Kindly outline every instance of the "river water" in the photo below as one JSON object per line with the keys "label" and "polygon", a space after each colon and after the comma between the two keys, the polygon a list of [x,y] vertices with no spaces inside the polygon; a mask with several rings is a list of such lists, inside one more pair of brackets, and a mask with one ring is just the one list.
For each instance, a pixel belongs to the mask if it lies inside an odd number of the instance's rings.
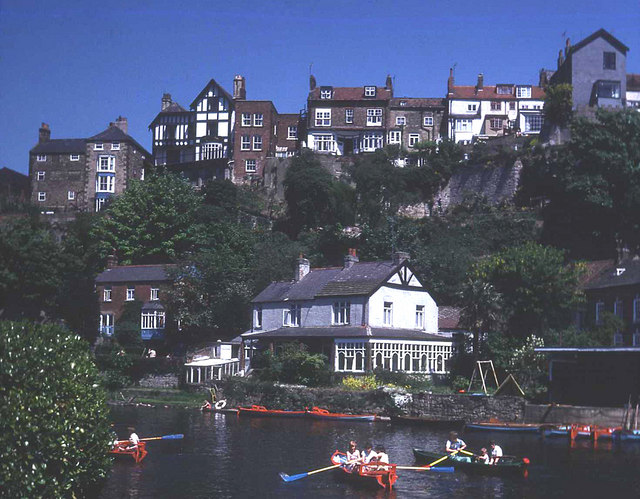
{"label": "river water", "polygon": [[525,456],[531,460],[528,477],[488,477],[468,475],[463,472],[445,473],[401,471],[393,492],[362,490],[340,480],[341,471],[331,470],[288,483],[282,482],[278,473],[282,471],[292,475],[328,466],[330,455],[338,448],[343,450],[350,439],[384,445],[392,461],[402,465],[413,465],[412,447],[443,450],[449,428],[436,429],[423,426],[385,423],[334,422],[273,418],[239,418],[234,415],[205,413],[194,410],[138,407],[116,407],[111,410],[114,426],[120,438],[128,437],[127,426],[134,426],[141,437],[148,437],[184,433],[184,439],[154,441],[147,444],[148,456],[140,465],[125,457],[115,461],[111,473],[100,494],[100,498],[228,498],[316,498],[414,497],[543,498],[640,497],[640,443],[623,443],[599,442],[595,448],[590,441],[578,441],[572,448],[565,439],[543,440],[535,435],[513,435],[470,432],[461,435],[472,450],[485,446],[490,438],[496,439],[506,454]]}

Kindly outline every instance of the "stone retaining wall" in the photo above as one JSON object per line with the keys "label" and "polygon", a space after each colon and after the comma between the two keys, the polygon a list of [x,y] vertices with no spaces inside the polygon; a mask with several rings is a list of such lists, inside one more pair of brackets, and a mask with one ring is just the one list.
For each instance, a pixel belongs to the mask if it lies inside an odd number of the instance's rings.
{"label": "stone retaining wall", "polygon": [[148,375],[141,379],[138,383],[139,387],[156,388],[177,388],[179,383],[177,375],[173,374],[167,374],[163,375]]}
{"label": "stone retaining wall", "polygon": [[450,420],[470,422],[486,421],[494,419],[504,422],[520,422],[524,421],[525,403],[523,398],[519,397],[503,396],[495,397],[455,394],[438,394],[421,393],[411,395],[411,399],[401,406],[404,413],[409,416],[438,420]]}

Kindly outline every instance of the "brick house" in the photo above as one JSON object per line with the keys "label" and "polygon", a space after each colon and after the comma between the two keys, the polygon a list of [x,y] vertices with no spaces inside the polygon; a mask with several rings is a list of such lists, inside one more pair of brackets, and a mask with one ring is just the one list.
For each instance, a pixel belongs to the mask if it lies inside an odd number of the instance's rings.
{"label": "brick house", "polygon": [[[344,258],[344,267],[310,269],[309,260],[300,257],[293,281],[272,283],[253,299],[253,328],[241,335],[246,354],[254,349],[276,349],[279,344],[290,341],[300,341],[307,345],[310,352],[326,354],[335,372],[362,373],[378,368],[406,372],[443,374],[447,372],[447,362],[453,352],[452,338],[438,334],[438,307],[412,270],[406,253],[393,253],[391,261],[373,262],[359,262],[354,250]],[[244,358],[242,368],[246,368],[251,359]]]}
{"label": "brick house", "polygon": [[141,302],[140,319],[140,335],[143,340],[162,340],[167,326],[167,319],[163,299],[172,282],[167,270],[174,265],[136,265],[118,266],[111,260],[107,268],[97,276],[95,282],[99,301],[100,315],[100,333],[108,338],[113,335],[127,303]]}
{"label": "brick house", "polygon": [[469,144],[479,139],[513,134],[536,135],[541,132],[544,119],[543,111],[545,94],[543,87],[526,84],[518,84],[506,83],[489,86],[484,86],[484,75],[479,73],[476,86],[465,86],[455,85],[453,70],[450,70],[447,86],[446,108],[447,134],[448,138],[458,143]]}
{"label": "brick house", "polygon": [[444,98],[416,98],[402,97],[391,99],[389,105],[389,116],[387,144],[401,144],[403,148],[410,150],[416,143],[426,141],[435,141],[441,138],[441,129],[445,108]]}
{"label": "brick house", "polygon": [[384,86],[367,85],[360,87],[347,87],[317,86],[313,74],[310,78],[310,90],[308,98],[307,146],[315,152],[343,155],[374,151],[384,146],[386,142],[385,137],[388,127],[389,103],[393,96],[392,78],[388,75]]}
{"label": "brick house", "polygon": [[89,138],[75,139],[50,139],[51,131],[48,124],[43,123],[39,131],[39,143],[30,150],[29,173],[31,184],[31,201],[45,213],[100,211],[106,201],[123,192],[132,179],[143,179],[145,172],[152,168],[151,155],[140,144],[127,134],[127,119],[120,116],[115,123],[110,123],[108,128],[102,132]]}
{"label": "brick house", "polygon": [[625,107],[627,81],[626,74],[626,53],[630,49],[604,29],[600,29],[574,45],[567,38],[564,52],[560,50],[557,62],[557,70],[549,77],[549,85],[567,83],[572,85],[573,109],[579,114],[590,114],[597,107]]}
{"label": "brick house", "polygon": [[305,118],[299,113],[297,114],[278,114],[277,132],[276,135],[277,137],[275,157],[283,158],[292,156],[299,152],[301,145],[301,138],[305,138]]}

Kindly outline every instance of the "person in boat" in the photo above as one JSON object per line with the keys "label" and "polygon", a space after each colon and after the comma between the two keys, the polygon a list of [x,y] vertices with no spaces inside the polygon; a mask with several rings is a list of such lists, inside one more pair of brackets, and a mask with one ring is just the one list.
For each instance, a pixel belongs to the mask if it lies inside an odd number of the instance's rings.
{"label": "person in boat", "polygon": [[373,449],[373,447],[371,443],[366,443],[365,445],[365,449],[361,454],[361,460],[364,464],[368,464],[376,460],[378,456],[377,454]]}
{"label": "person in boat", "polygon": [[135,431],[135,428],[131,428],[131,433],[129,439],[129,444],[126,450],[132,450],[130,451],[136,450],[138,449],[138,445],[140,441],[139,437]]}
{"label": "person in boat", "polygon": [[484,464],[489,464],[490,460],[490,457],[488,453],[486,448],[481,448],[480,453],[480,455],[476,457],[476,462]]}
{"label": "person in boat", "polygon": [[489,462],[489,464],[495,465],[496,464],[502,459],[503,455],[503,453],[502,448],[493,441],[491,441],[490,444],[492,450],[491,453],[491,458]]}
{"label": "person in boat", "polygon": [[210,402],[207,400],[206,399],[201,407],[201,410],[211,410],[212,406]]}
{"label": "person in boat", "polygon": [[376,469],[381,470],[388,470],[388,466],[383,466],[389,464],[389,458],[384,446],[380,445],[375,448],[376,456],[376,461],[378,465]]}
{"label": "person in boat", "polygon": [[452,431],[449,435],[449,439],[446,443],[446,452],[453,455],[449,458],[464,461],[471,461],[468,457],[459,456],[459,452],[467,447],[466,443],[461,439],[458,436],[457,432]]}
{"label": "person in boat", "polygon": [[346,453],[346,461],[351,464],[347,464],[347,469],[352,470],[355,468],[362,459],[362,453],[357,448],[357,442],[353,440],[348,443],[350,444]]}

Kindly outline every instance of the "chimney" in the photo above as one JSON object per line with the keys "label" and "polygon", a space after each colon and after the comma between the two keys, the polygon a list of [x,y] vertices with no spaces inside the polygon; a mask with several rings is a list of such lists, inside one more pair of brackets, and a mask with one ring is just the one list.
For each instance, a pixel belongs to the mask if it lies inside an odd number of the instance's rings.
{"label": "chimney", "polygon": [[559,53],[557,61],[558,70],[560,67],[563,63],[564,61],[563,51],[559,49]]}
{"label": "chimney", "polygon": [[393,265],[396,266],[402,263],[402,262],[410,260],[410,256],[408,252],[403,252],[397,251],[399,252],[393,252],[391,256]]}
{"label": "chimney", "polygon": [[111,269],[117,266],[118,265],[118,261],[117,257],[114,252],[107,257],[107,269]]}
{"label": "chimney", "polygon": [[315,77],[312,75],[310,75],[309,81],[310,91],[314,90],[316,87],[317,86]]}
{"label": "chimney", "polygon": [[301,254],[297,261],[296,271],[294,275],[294,281],[300,281],[309,273],[310,269],[310,263],[308,259],[304,258],[302,254]]}
{"label": "chimney", "polygon": [[172,103],[172,98],[170,93],[164,93],[162,97],[161,104],[161,111],[163,111],[167,109]]}
{"label": "chimney", "polygon": [[448,80],[447,86],[447,90],[449,95],[453,94],[454,90],[454,81],[453,68],[450,68],[450,74]]}
{"label": "chimney", "polygon": [[570,39],[568,38],[566,39],[565,50],[565,58],[568,57],[571,47]]}
{"label": "chimney", "polygon": [[41,143],[46,142],[50,140],[51,131],[49,126],[48,124],[43,122],[41,125],[39,129],[39,139],[38,143]]}
{"label": "chimney", "polygon": [[246,100],[246,85],[245,78],[240,75],[235,75],[233,82],[233,100]]}
{"label": "chimney", "polygon": [[385,84],[385,88],[391,90],[393,90],[393,84],[392,77],[389,75],[387,75]]}
{"label": "chimney", "polygon": [[344,258],[344,264],[343,269],[347,269],[351,268],[354,264],[359,262],[359,260],[356,253],[356,249],[354,248],[350,248],[348,253]]}
{"label": "chimney", "polygon": [[124,132],[126,134],[128,134],[128,121],[126,117],[119,116],[115,122],[114,125]]}
{"label": "chimney", "polygon": [[479,73],[477,79],[476,92],[483,91],[483,73]]}
{"label": "chimney", "polygon": [[544,89],[547,85],[548,83],[548,78],[547,71],[543,68],[542,68],[539,73],[539,84],[538,86]]}

